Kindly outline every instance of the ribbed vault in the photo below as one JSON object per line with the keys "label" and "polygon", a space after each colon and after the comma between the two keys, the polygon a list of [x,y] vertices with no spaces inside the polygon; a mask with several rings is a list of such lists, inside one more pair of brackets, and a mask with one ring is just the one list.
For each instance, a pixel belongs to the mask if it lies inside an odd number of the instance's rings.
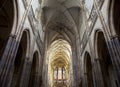
{"label": "ribbed vault", "polygon": [[[81,12],[82,12],[81,8],[82,6],[80,0],[75,0],[77,1],[71,0],[43,0],[41,8],[41,21],[44,32],[45,30],[46,43],[47,49],[47,53],[46,60],[47,68],[48,74],[47,72],[48,78],[49,87],[54,87],[53,84],[54,86],[54,81],[58,81],[58,83],[61,79],[59,76],[59,74],[57,78],[54,77],[56,70],[58,75],[61,68],[62,70],[62,71],[66,72],[66,78],[64,79],[63,77],[62,80],[65,80],[70,83],[71,80],[69,79],[73,79],[71,74],[73,74],[72,68],[73,64],[72,57],[72,50],[73,46],[75,43],[76,38],[79,32],[78,28],[81,24],[82,19]],[[65,86],[60,86],[61,87],[67,87]],[[59,86],[55,86],[55,87],[59,87]]]}
{"label": "ribbed vault", "polygon": [[75,0],[44,0],[42,4],[41,18],[42,24],[44,30],[49,29],[51,29],[51,26],[56,26],[60,24],[64,25],[70,29],[71,29],[71,32],[77,33],[78,31],[77,27],[79,26],[81,22],[79,21],[82,20],[81,13],[81,4],[79,0],[73,1]]}
{"label": "ribbed vault", "polygon": [[[48,62],[47,60],[48,64],[48,75],[50,82],[49,83],[52,87],[54,84],[54,80],[55,82],[54,75],[54,71],[57,67],[57,69],[60,68],[64,68],[66,72],[66,78],[63,80],[67,80],[70,79],[70,73],[73,71],[70,71],[72,66],[70,66],[71,64],[71,48],[70,44],[66,41],[62,39],[57,39],[59,40],[56,40],[52,43],[51,44],[48,49],[47,55],[49,56],[47,56],[48,60],[47,58]],[[62,80],[60,79],[58,78],[58,80]]]}

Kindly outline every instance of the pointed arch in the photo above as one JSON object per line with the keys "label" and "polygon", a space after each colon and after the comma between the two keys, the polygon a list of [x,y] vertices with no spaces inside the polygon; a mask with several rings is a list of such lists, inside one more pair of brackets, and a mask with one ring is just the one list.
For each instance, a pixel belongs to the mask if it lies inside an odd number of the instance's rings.
{"label": "pointed arch", "polygon": [[20,87],[20,84],[23,70],[25,61],[27,54],[29,47],[28,49],[29,45],[28,47],[29,43],[28,44],[29,40],[28,34],[30,34],[26,31],[23,31],[21,39],[19,45],[16,57],[15,56],[14,66],[14,70],[12,79],[10,87]]}
{"label": "pointed arch", "polygon": [[98,57],[99,62],[102,75],[104,84],[105,87],[117,87],[117,82],[116,81],[115,74],[111,58],[111,56],[110,56],[107,44],[104,34],[102,31],[100,31],[96,32],[96,34],[95,39],[96,37],[95,42],[95,51],[97,52],[96,55],[97,59]]}
{"label": "pointed arch", "polygon": [[[2,58],[2,56],[4,52],[6,46],[9,38],[10,37],[12,32],[16,29],[18,19],[17,18],[18,13],[17,9],[18,11],[17,6],[17,1],[8,0],[10,1],[6,0],[2,0],[1,2],[0,0],[0,22],[1,20],[0,25],[0,61]],[[10,8],[12,9],[9,9]]]}
{"label": "pointed arch", "polygon": [[116,36],[120,37],[120,28],[119,30],[120,26],[120,16],[119,18],[120,12],[119,14],[120,8],[120,1],[118,0],[110,0],[108,6],[108,10],[109,8],[108,13],[108,21],[111,33],[114,35],[118,35]]}
{"label": "pointed arch", "polygon": [[39,55],[37,51],[35,51],[33,55],[33,57],[31,69],[30,75],[29,84],[28,86],[31,87],[38,87],[39,83],[38,85],[39,78],[39,74],[38,76],[39,72]]}
{"label": "pointed arch", "polygon": [[94,87],[93,82],[93,76],[92,71],[93,71],[92,67],[92,63],[90,54],[87,52],[85,52],[84,59],[84,65],[85,69],[84,67],[85,71],[84,69],[85,74],[87,77],[87,82],[86,83],[87,87]]}

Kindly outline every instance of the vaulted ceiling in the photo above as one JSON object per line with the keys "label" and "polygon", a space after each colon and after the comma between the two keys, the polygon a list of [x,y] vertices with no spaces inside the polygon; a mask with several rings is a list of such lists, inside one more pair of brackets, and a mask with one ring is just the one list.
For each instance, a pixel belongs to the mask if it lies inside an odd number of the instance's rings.
{"label": "vaulted ceiling", "polygon": [[77,37],[74,35],[77,35],[79,30],[78,26],[80,26],[82,18],[81,13],[82,12],[81,7],[82,6],[81,3],[82,0],[63,0],[43,0],[41,6],[42,10],[41,11],[41,21],[43,29],[43,30],[45,33],[45,40],[46,40],[45,44],[47,44],[47,51],[46,64],[48,64],[48,73],[52,81],[52,72],[53,68],[58,67],[66,67],[68,70],[72,68],[69,67],[72,67],[71,60],[72,62],[72,48],[71,48],[75,38]]}
{"label": "vaulted ceiling", "polygon": [[[71,36],[71,34],[74,35],[77,33],[78,33],[78,29],[77,28],[80,23],[79,21],[82,20],[81,13],[81,5],[80,0],[75,0],[77,1],[71,0],[43,0],[41,8],[42,8],[41,15],[41,20],[44,32],[45,31],[49,31],[49,40],[53,40],[53,38],[66,38],[64,39],[69,40],[68,37],[71,38],[68,36]],[[58,35],[57,37],[55,36]]]}
{"label": "vaulted ceiling", "polygon": [[82,0],[81,1],[79,0],[73,1],[75,0],[43,0],[41,6],[42,10],[41,11],[41,20],[42,26],[46,36],[45,36],[47,41],[48,49],[48,54],[49,56],[48,61],[54,65],[55,64],[68,64],[70,58],[71,52],[71,44],[75,38],[74,36],[78,34],[78,27],[80,24],[81,19],[82,21],[81,6],[82,6],[81,3]]}
{"label": "vaulted ceiling", "polygon": [[59,39],[55,41],[50,45],[50,47],[48,49],[49,58],[49,62],[54,65],[58,64],[58,66],[62,64],[65,66],[68,65],[69,61],[70,63],[71,52],[71,48],[68,42],[64,40],[60,39]]}

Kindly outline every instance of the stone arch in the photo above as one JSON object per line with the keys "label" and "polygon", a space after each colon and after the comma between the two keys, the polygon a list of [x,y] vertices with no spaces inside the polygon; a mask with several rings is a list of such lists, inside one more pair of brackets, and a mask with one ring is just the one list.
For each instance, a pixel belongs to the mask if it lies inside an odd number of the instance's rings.
{"label": "stone arch", "polygon": [[[44,30],[52,29],[51,26],[53,27],[54,25],[54,28],[56,24],[58,26],[62,26],[67,27],[67,30],[69,27],[69,31],[75,34],[78,34],[78,31],[76,25],[77,25],[75,21],[76,19],[78,23],[78,20],[80,20],[73,17],[76,16],[76,17],[79,16],[79,12],[81,11],[79,6],[70,7],[68,10],[68,8],[64,8],[60,7],[63,8],[59,11],[58,12],[58,13],[53,11],[55,10],[50,6],[51,7],[47,6],[45,6],[42,8],[43,12],[41,13],[44,14],[44,16],[42,15],[41,17],[43,18],[41,19],[42,21],[43,26],[45,24],[45,20],[46,21],[46,26],[43,27],[46,29]],[[63,20],[62,21],[58,21],[59,17],[59,16],[57,15],[62,14],[61,16],[63,17],[61,19],[64,19],[64,23]],[[54,15],[52,12],[50,15],[49,11],[54,12]],[[45,14],[47,14],[47,16],[45,17]],[[48,20],[47,21],[44,19],[46,19],[47,18]],[[77,10],[75,10],[76,7]],[[70,21],[65,21],[68,20]],[[64,12],[64,16],[63,14]],[[48,13],[45,13],[46,12]],[[47,17],[48,17],[50,18],[48,18]]]}
{"label": "stone arch", "polygon": [[96,29],[94,33],[94,34],[93,38],[94,37],[93,41],[94,39],[93,43],[94,49],[93,47],[95,54],[95,56],[98,57],[97,50],[97,43],[96,45],[97,41],[97,37],[99,32],[103,32],[102,29]]}
{"label": "stone arch", "polygon": [[[55,26],[54,26],[48,29],[50,29],[48,32],[47,30],[46,37],[48,40],[46,41],[50,41],[48,43],[48,46],[54,41],[58,39],[62,39],[67,41],[71,44],[69,45],[74,45],[75,44],[76,34],[73,33],[75,32],[69,31],[71,30],[67,27],[61,24],[61,27],[60,25],[56,26],[56,29],[55,27]],[[48,33],[49,31],[49,35]]]}
{"label": "stone arch", "polygon": [[119,30],[120,26],[120,16],[119,18],[120,12],[119,14],[120,8],[120,1],[118,0],[110,0],[109,3],[108,7],[109,5],[109,9],[108,13],[109,11],[108,16],[109,18],[108,19],[110,27],[111,32],[115,32],[112,34],[116,33],[114,34],[117,35],[119,38],[120,36],[120,28]]}
{"label": "stone arch", "polygon": [[37,51],[35,51],[33,55],[33,57],[31,69],[30,76],[29,83],[28,87],[38,87],[39,83],[38,80],[39,82],[39,75],[38,77],[39,67],[39,55]]}
{"label": "stone arch", "polygon": [[119,0],[115,0],[114,6],[113,17],[114,17],[113,20],[116,32],[119,37],[120,35],[120,15],[119,17],[120,13],[119,10],[120,12],[120,1]]}
{"label": "stone arch", "polygon": [[20,87],[20,84],[23,70],[26,56],[28,48],[27,48],[29,43],[28,42],[28,35],[26,34],[29,34],[25,31],[24,30],[19,44],[19,45],[17,53],[15,59],[14,64],[13,68],[14,67],[13,75],[11,83],[11,86],[9,87]]}
{"label": "stone arch", "polygon": [[71,43],[71,41],[67,34],[65,33],[61,35],[59,34],[55,34],[51,39],[51,43],[50,44],[55,41],[59,39],[61,39],[65,40],[70,43]]}
{"label": "stone arch", "polygon": [[[68,41],[61,39],[59,39],[55,41],[50,44],[47,51],[47,61],[46,61],[48,64],[48,71],[49,75],[48,73],[49,83],[47,84],[51,85],[51,87],[55,85],[59,86],[60,85],[59,81],[61,80],[62,82],[66,84],[66,80],[70,81],[68,80],[72,79],[70,78],[71,76],[69,75],[73,72],[72,68],[72,63],[71,59],[72,61],[71,54],[72,56],[71,47],[69,43],[70,42],[66,42]],[[58,72],[62,70],[64,68],[66,73],[65,78],[60,78],[63,77],[63,73],[62,75],[60,74],[56,76],[58,79],[54,79],[55,68],[59,69],[60,70],[56,72]],[[50,73],[52,74],[50,77]],[[56,82],[59,84],[54,83]],[[71,65],[69,65],[70,63]],[[62,85],[64,85],[63,83]]]}
{"label": "stone arch", "polygon": [[[29,28],[25,28],[22,32],[23,33],[24,31],[26,33],[27,43],[27,44],[26,47],[27,45],[26,52],[26,57],[28,57],[30,52],[31,40],[31,36]],[[22,34],[22,35],[23,35],[24,34]]]}
{"label": "stone arch", "polygon": [[51,40],[50,44],[51,44],[56,41],[61,39],[62,40],[67,41],[72,47],[72,42],[70,37],[68,37],[68,36],[65,32],[63,35],[58,35],[57,33],[55,37],[55,34]]}
{"label": "stone arch", "polygon": [[97,31],[99,32],[96,32],[95,38],[96,37],[95,41],[96,43],[95,44],[96,48],[95,49],[97,53],[96,55],[99,61],[102,75],[104,84],[105,87],[117,87],[117,82],[115,76],[113,67],[111,57],[109,53],[108,46],[107,48],[107,43],[103,32],[101,31]]}
{"label": "stone arch", "polygon": [[87,52],[86,51],[84,58],[84,65],[85,63],[84,68],[85,66],[84,70],[85,68],[84,73],[86,76],[87,83],[86,81],[87,84],[87,87],[94,87],[93,83],[93,79],[92,68],[92,63],[90,54]]}
{"label": "stone arch", "polygon": [[[7,43],[8,41],[9,36],[10,36],[12,31],[14,30],[16,25],[17,25],[17,1],[7,0],[4,0],[0,1],[0,22],[1,20],[0,25],[0,58],[1,60],[4,51]],[[10,8],[12,9],[9,9]]]}

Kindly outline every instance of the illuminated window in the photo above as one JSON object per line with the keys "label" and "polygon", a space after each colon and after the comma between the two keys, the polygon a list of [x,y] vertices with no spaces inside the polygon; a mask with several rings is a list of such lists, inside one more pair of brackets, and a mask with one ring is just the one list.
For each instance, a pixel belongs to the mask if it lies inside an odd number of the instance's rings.
{"label": "illuminated window", "polygon": [[64,67],[61,67],[54,69],[54,79],[57,80],[62,80],[66,79],[66,71]]}
{"label": "illuminated window", "polygon": [[62,79],[62,68],[59,68],[58,71],[58,79]]}
{"label": "illuminated window", "polygon": [[57,73],[58,75],[57,69],[57,67],[54,71],[54,79],[57,79]]}
{"label": "illuminated window", "polygon": [[64,67],[63,70],[63,79],[66,79],[66,71]]}

